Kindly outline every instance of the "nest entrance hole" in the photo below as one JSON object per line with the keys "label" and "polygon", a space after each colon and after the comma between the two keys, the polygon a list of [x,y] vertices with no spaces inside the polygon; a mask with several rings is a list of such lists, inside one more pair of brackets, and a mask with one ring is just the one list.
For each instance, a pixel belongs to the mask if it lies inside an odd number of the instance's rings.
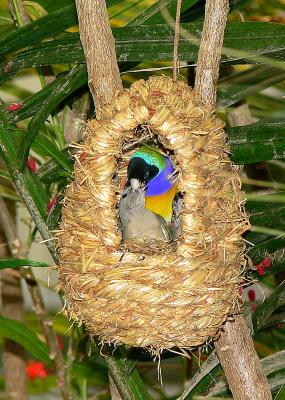
{"label": "nest entrance hole", "polygon": [[[138,125],[131,131],[128,139],[123,143],[121,156],[117,158],[117,164],[118,168],[113,180],[120,188],[117,198],[117,204],[116,208],[118,209],[121,198],[128,195],[124,192],[128,185],[127,176],[127,172],[128,164],[131,158],[132,154],[144,145],[149,146],[155,149],[163,155],[167,155],[170,159],[175,169],[174,175],[176,175],[175,179],[179,179],[179,167],[175,159],[174,151],[167,148],[161,143],[157,134],[152,131],[150,127],[147,125]],[[179,221],[179,234],[176,227],[175,234],[173,233],[174,219],[175,217],[177,220],[177,215],[173,214],[173,222],[168,226],[171,237],[170,241],[164,242],[160,240],[133,240],[126,243],[122,240],[120,247],[120,249],[129,250],[135,253],[140,253],[142,258],[146,255],[159,254],[168,254],[175,253],[177,248],[177,241],[181,233],[180,227],[181,223],[180,218]],[[173,202],[173,207],[179,200],[179,205],[180,209],[179,214],[179,218],[181,214],[183,205],[183,195],[179,190]],[[118,225],[120,228],[120,219],[118,215]]]}

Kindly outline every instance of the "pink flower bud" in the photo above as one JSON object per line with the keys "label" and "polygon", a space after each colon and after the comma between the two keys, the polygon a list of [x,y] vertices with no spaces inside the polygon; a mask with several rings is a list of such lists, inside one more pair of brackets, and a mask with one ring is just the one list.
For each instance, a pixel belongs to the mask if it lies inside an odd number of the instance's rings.
{"label": "pink flower bud", "polygon": [[248,290],[248,295],[249,301],[253,302],[254,301],[256,300],[256,295],[255,290],[251,289]]}
{"label": "pink flower bud", "polygon": [[55,196],[52,198],[51,199],[48,204],[47,207],[48,212],[50,212],[52,208],[53,208],[57,201],[57,198],[59,197]]}
{"label": "pink flower bud", "polygon": [[10,105],[6,107],[6,111],[9,111],[10,112],[19,110],[22,106],[20,103],[14,103],[10,104]]}
{"label": "pink flower bud", "polygon": [[36,162],[33,158],[28,158],[27,163],[27,165],[28,169],[34,173],[38,172],[37,171],[37,167]]}

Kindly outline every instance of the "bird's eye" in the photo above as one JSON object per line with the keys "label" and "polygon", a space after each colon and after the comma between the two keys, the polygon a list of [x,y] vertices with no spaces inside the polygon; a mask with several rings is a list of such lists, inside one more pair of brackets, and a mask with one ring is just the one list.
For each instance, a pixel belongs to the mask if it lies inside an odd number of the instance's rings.
{"label": "bird's eye", "polygon": [[147,171],[144,176],[144,181],[148,181],[147,180],[149,177],[149,172]]}

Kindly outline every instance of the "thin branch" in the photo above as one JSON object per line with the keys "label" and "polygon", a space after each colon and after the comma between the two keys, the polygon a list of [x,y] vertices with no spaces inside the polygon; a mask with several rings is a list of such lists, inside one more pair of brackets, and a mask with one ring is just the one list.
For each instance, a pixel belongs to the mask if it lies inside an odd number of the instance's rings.
{"label": "thin branch", "polygon": [[50,233],[48,227],[44,221],[39,211],[30,195],[30,194],[26,188],[26,185],[23,178],[23,174],[20,173],[16,170],[10,170],[14,184],[16,188],[27,208],[32,218],[44,241],[46,241],[46,245],[55,263],[58,263],[58,259],[56,251],[55,243],[54,239]]}
{"label": "thin branch", "polygon": [[[25,279],[29,289],[35,311],[43,330],[50,352],[50,357],[54,362],[58,385],[63,399],[66,400],[70,400],[71,398],[66,380],[64,359],[58,343],[57,336],[52,327],[53,323],[49,316],[44,304],[40,290],[31,268],[21,269],[21,274]],[[27,258],[27,250],[18,237],[15,224],[3,199],[0,196],[0,222],[6,235],[9,248],[14,257]]]}
{"label": "thin branch", "polygon": [[179,30],[180,26],[180,20],[181,10],[182,0],[177,0],[176,18],[175,25],[174,45],[173,54],[173,80],[175,81],[177,80],[177,76],[179,72],[179,56],[178,52],[179,46],[179,38],[180,34]]}
{"label": "thin branch", "polygon": [[207,0],[206,2],[204,26],[198,56],[195,87],[203,103],[210,107],[214,107],[216,100],[216,86],[219,74],[219,69],[224,32],[227,19],[227,15],[229,10],[229,0]]}

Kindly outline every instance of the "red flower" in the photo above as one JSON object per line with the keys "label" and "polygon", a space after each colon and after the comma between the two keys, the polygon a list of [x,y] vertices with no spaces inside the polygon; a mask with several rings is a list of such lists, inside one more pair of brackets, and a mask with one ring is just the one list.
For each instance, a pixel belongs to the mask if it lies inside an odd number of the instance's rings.
{"label": "red flower", "polygon": [[34,173],[38,172],[37,171],[37,167],[36,162],[33,158],[28,158],[27,163],[27,165],[28,169]]}
{"label": "red flower", "polygon": [[57,201],[58,197],[56,196],[55,196],[52,198],[51,199],[48,204],[47,207],[48,212],[50,212],[52,208],[53,208]]}
{"label": "red flower", "polygon": [[47,377],[48,373],[48,372],[43,362],[39,361],[29,360],[26,366],[26,373],[29,379],[34,380],[32,379],[39,378],[43,378]]}
{"label": "red flower", "polygon": [[252,303],[251,306],[251,311],[254,312],[255,312],[257,308],[257,304],[256,303]]}
{"label": "red flower", "polygon": [[272,261],[272,260],[268,255],[261,263],[263,267],[268,268],[270,268]]}
{"label": "red flower", "polygon": [[260,276],[263,276],[265,273],[265,271],[263,267],[262,263],[261,263],[256,266],[257,272]]}
{"label": "red flower", "polygon": [[19,103],[14,103],[10,104],[10,105],[6,107],[6,111],[12,112],[10,111],[16,111],[22,107],[23,106]]}
{"label": "red flower", "polygon": [[257,272],[261,276],[265,274],[265,269],[266,269],[270,268],[272,261],[272,259],[268,256],[263,260],[256,266]]}
{"label": "red flower", "polygon": [[251,289],[248,290],[248,295],[249,301],[253,302],[254,301],[256,300],[256,295],[255,290]]}
{"label": "red flower", "polygon": [[279,324],[278,322],[275,326],[277,329],[282,328],[283,324],[279,322]]}

